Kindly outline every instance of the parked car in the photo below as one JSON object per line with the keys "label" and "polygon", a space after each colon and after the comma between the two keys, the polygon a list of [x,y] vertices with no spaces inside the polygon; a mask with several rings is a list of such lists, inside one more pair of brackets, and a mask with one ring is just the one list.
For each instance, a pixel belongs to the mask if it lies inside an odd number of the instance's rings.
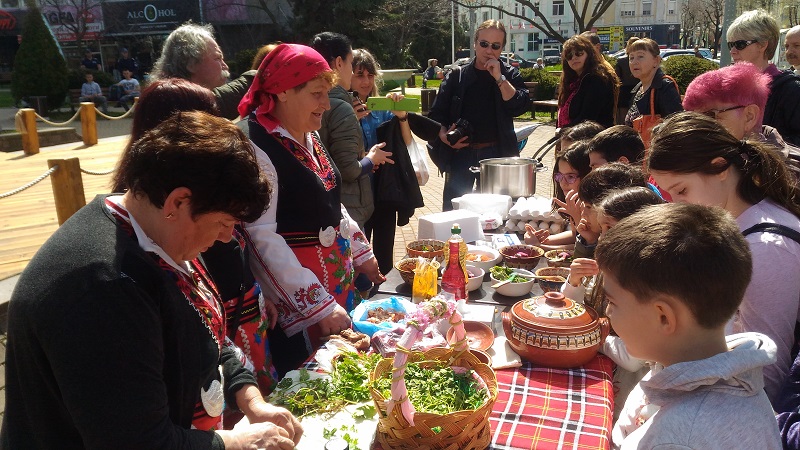
{"label": "parked car", "polygon": [[500,59],[502,62],[507,64],[513,67],[515,67],[519,68],[520,67],[520,63],[516,60],[506,55],[501,55]]}
{"label": "parked car", "polygon": [[450,64],[445,65],[443,68],[445,74],[450,71],[456,66],[462,66],[466,65],[470,62],[471,58],[469,57],[463,57],[465,58],[460,58],[458,59],[454,62]]}
{"label": "parked car", "polygon": [[[665,60],[672,56],[679,55],[690,55],[694,56],[695,54],[694,49],[663,49],[660,53],[662,60]],[[720,63],[719,59],[713,59],[711,56],[711,52],[707,49],[698,49],[704,59],[714,62],[718,64]],[[704,50],[708,51],[707,53],[703,51]]]}
{"label": "parked car", "polygon": [[542,50],[541,55],[546,66],[547,65],[555,65],[561,63],[561,53],[559,49],[546,49]]}

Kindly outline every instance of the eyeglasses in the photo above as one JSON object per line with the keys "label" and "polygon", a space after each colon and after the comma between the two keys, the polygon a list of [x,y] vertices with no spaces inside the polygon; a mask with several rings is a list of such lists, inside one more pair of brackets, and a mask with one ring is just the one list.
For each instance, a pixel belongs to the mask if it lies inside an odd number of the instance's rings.
{"label": "eyeglasses", "polygon": [[738,50],[743,50],[750,45],[759,42],[756,40],[739,40],[732,42],[728,42],[727,44],[730,50],[734,47]]}
{"label": "eyeglasses", "polygon": [[488,41],[482,40],[480,42],[479,40],[479,45],[483,48],[487,48],[491,45],[492,50],[500,50],[502,47],[502,45],[498,43],[492,43],[490,44]]}
{"label": "eyeglasses", "polygon": [[576,174],[564,174],[559,172],[554,174],[554,180],[559,183],[564,181],[568,184],[573,184],[579,180],[580,176]]}
{"label": "eyeglasses", "polygon": [[579,57],[583,56],[585,52],[580,50],[579,50],[575,52],[567,52],[565,55],[565,59],[568,61],[572,59],[574,57]]}
{"label": "eyeglasses", "polygon": [[702,113],[703,114],[711,118],[712,118],[716,119],[719,114],[725,112],[738,109],[744,108],[746,105],[737,105],[739,106],[728,107],[730,108],[718,109],[714,109],[708,110]]}

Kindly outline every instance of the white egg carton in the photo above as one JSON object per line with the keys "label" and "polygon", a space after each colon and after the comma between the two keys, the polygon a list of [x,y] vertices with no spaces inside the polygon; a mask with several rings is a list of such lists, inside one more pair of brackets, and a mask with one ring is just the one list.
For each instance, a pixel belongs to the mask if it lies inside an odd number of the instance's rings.
{"label": "white egg carton", "polygon": [[566,230],[568,225],[558,213],[552,211],[552,198],[539,195],[535,195],[531,197],[523,197],[519,198],[509,211],[509,218],[506,222],[505,227],[508,232],[524,232],[526,224],[531,226],[536,229],[547,229],[552,233],[556,233]]}

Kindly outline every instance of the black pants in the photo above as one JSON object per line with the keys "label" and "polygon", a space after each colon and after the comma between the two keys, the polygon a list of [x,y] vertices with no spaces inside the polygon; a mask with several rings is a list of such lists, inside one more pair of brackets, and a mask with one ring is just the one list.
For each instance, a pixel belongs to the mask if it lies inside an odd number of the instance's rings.
{"label": "black pants", "polygon": [[397,212],[394,208],[387,207],[376,203],[375,209],[371,217],[365,224],[365,235],[372,245],[373,252],[378,263],[381,273],[386,274],[393,268],[393,250],[396,232]]}
{"label": "black pants", "polygon": [[453,209],[451,199],[473,192],[473,185],[476,190],[480,190],[480,175],[470,171],[470,167],[477,166],[480,160],[499,157],[499,146],[491,146],[477,150],[469,147],[461,149],[452,159],[450,171],[446,173],[443,191],[443,198],[442,211],[449,211]]}

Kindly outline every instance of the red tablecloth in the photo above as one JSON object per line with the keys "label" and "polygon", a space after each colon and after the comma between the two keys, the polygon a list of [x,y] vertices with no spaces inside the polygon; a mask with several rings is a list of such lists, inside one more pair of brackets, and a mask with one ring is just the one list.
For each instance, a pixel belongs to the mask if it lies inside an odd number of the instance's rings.
{"label": "red tablecloth", "polygon": [[526,363],[521,368],[496,370],[499,387],[499,393],[490,418],[492,433],[491,449],[606,449],[610,447],[610,433],[613,417],[613,363],[605,356],[599,355],[583,367],[576,369],[553,369],[534,366]]}

